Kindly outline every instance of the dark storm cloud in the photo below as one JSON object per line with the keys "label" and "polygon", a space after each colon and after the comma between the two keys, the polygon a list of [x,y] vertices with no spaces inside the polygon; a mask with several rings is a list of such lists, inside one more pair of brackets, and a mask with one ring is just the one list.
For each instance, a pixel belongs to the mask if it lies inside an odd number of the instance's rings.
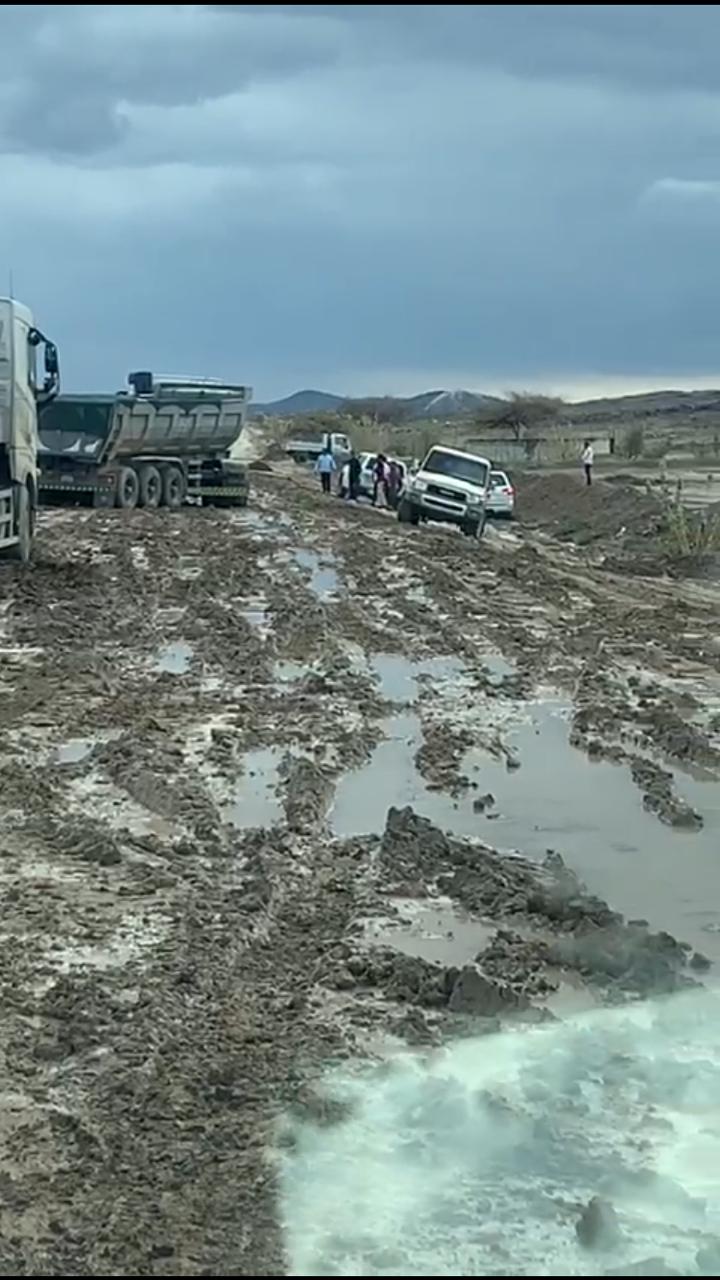
{"label": "dark storm cloud", "polygon": [[4,79],[0,87],[0,272],[11,265],[19,287],[63,341],[66,369],[77,385],[114,385],[131,363],[248,377],[265,393],[324,378],[350,390],[456,380],[494,385],[549,380],[565,384],[611,375],[678,377],[717,370],[720,212],[720,11],[717,6],[282,6],[3,6]]}

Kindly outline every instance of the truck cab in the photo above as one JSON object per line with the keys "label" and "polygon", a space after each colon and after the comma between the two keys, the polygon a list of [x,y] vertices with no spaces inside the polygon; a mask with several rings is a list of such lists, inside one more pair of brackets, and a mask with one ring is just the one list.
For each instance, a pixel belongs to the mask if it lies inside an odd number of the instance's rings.
{"label": "truck cab", "polygon": [[399,504],[398,517],[401,522],[416,525],[425,519],[457,524],[466,535],[479,538],[483,533],[486,517],[491,467],[490,461],[478,455],[440,445],[433,445],[419,468],[409,479]]}
{"label": "truck cab", "polygon": [[[56,394],[59,382],[58,351],[36,327],[30,309],[14,299],[0,298],[0,556],[24,562],[30,560],[38,492],[38,413],[42,406]],[[38,371],[38,350],[43,345],[45,350],[44,373]]]}

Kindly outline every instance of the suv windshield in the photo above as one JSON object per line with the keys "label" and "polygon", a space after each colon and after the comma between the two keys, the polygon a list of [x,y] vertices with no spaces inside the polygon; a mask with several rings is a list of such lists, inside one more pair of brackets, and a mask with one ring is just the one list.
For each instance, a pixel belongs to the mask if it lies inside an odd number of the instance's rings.
{"label": "suv windshield", "polygon": [[440,449],[433,449],[424,463],[421,469],[427,471],[465,481],[480,487],[486,487],[488,476],[488,464],[480,459],[460,456],[446,452]]}

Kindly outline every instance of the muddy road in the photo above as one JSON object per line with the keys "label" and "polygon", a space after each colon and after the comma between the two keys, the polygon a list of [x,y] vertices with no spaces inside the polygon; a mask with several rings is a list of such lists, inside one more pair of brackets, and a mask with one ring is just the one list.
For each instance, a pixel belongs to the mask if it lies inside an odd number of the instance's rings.
{"label": "muddy road", "polygon": [[289,1269],[275,1195],[283,1116],[335,1118],[315,1084],[326,1064],[381,1055],[387,1042],[432,1047],[450,1036],[494,1032],[506,1018],[526,1024],[708,981],[720,956],[720,649],[715,588],[607,572],[602,547],[582,550],[522,528],[493,529],[480,546],[444,529],[401,530],[389,514],[345,507],[283,477],[259,475],[248,512],[132,513],[65,511],[43,513],[36,565],[0,572],[1,1059],[0,1275],[278,1275]]}

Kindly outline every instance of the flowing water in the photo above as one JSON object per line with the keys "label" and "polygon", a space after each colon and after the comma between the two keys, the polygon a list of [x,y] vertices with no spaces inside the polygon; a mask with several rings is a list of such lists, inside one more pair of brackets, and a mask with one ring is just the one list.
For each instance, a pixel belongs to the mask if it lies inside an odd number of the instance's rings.
{"label": "flowing water", "polygon": [[[696,1252],[720,1235],[720,1006],[715,996],[694,994],[619,1010],[600,1010],[541,1028],[525,1028],[458,1042],[429,1056],[403,1055],[383,1065],[342,1071],[328,1078],[327,1092],[349,1104],[348,1118],[333,1126],[296,1126],[290,1151],[281,1162],[281,1205],[291,1274],[358,1276],[613,1275],[649,1259],[635,1274],[656,1274],[663,1265],[675,1274],[697,1274]],[[582,1207],[596,1194],[612,1201],[623,1236],[617,1246],[599,1255],[581,1248],[574,1229]]]}

